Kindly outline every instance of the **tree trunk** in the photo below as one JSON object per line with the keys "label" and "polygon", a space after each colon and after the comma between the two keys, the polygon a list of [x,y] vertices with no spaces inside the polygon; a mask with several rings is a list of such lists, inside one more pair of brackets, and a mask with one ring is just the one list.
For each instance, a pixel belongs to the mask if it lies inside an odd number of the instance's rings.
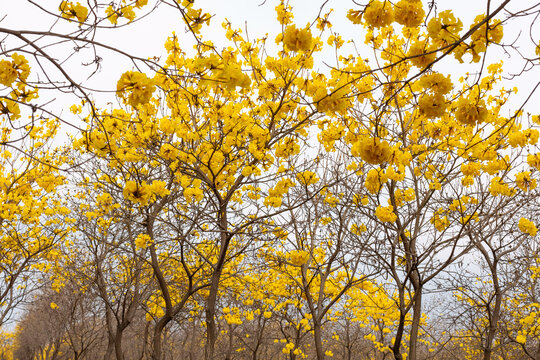
{"label": "tree trunk", "polygon": [[217,295],[219,287],[219,283],[221,275],[221,268],[215,270],[212,276],[210,289],[206,304],[206,313],[207,335],[207,342],[205,350],[205,360],[214,360],[214,354],[215,344],[217,340],[217,332],[215,318]]}
{"label": "tree trunk", "polygon": [[124,357],[122,349],[122,344],[123,332],[125,328],[126,328],[128,324],[123,323],[118,325],[115,337],[115,350],[116,360],[124,360]]}
{"label": "tree trunk", "polygon": [[324,360],[325,356],[325,354],[323,348],[321,336],[322,336],[321,331],[321,324],[319,320],[314,318],[313,325],[314,323],[314,339],[316,351],[317,359],[320,360]]}
{"label": "tree trunk", "polygon": [[412,275],[413,281],[413,285],[415,289],[414,301],[413,310],[413,317],[411,326],[409,348],[409,360],[417,360],[417,351],[418,335],[420,323],[422,315],[422,286],[419,281],[418,274]]}
{"label": "tree trunk", "polygon": [[401,345],[401,341],[403,336],[405,319],[405,313],[403,313],[404,312],[400,310],[400,317],[398,327],[395,338],[394,343],[392,347],[392,350],[395,360],[403,360],[403,358],[400,351]]}
{"label": "tree trunk", "polygon": [[168,323],[172,318],[165,316],[159,320],[154,329],[153,342],[152,360],[162,360],[162,334],[163,330]]}
{"label": "tree trunk", "polygon": [[495,295],[495,303],[492,312],[491,311],[489,303],[487,305],[487,311],[489,319],[489,326],[488,333],[484,350],[483,360],[490,360],[491,358],[493,343],[497,330],[498,326],[498,322],[500,317],[500,311],[502,300],[502,295],[500,287],[498,280],[497,269],[497,264],[498,263],[494,262],[492,273],[492,277]]}
{"label": "tree trunk", "polygon": [[220,203],[219,220],[219,224],[221,232],[220,239],[220,250],[219,257],[212,274],[210,287],[209,291],[209,295],[206,302],[207,341],[205,349],[205,360],[213,360],[214,356],[215,344],[217,340],[217,333],[215,317],[217,296],[221,277],[231,237],[227,231],[228,224],[226,208],[226,203]]}

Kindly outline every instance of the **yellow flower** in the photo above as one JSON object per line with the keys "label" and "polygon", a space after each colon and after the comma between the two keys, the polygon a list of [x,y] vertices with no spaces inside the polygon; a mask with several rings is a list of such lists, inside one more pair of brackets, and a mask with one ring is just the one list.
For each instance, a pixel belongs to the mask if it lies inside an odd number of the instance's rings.
{"label": "yellow flower", "polygon": [[425,12],[423,10],[421,1],[400,0],[395,6],[395,16],[396,22],[408,27],[415,27],[420,25],[424,19]]}
{"label": "yellow flower", "polygon": [[[332,91],[330,94],[325,93],[318,97],[318,100],[314,99],[316,102],[317,110],[320,112],[335,113],[342,113],[346,112],[351,102],[347,87],[343,87]],[[339,128],[334,130],[339,131]]]}
{"label": "yellow flower", "polygon": [[482,164],[478,162],[467,162],[469,163],[462,164],[461,167],[461,171],[463,175],[470,176],[479,176],[481,172],[481,170]]}
{"label": "yellow flower", "polygon": [[277,18],[278,22],[283,25],[286,25],[291,23],[293,16],[290,6],[285,6],[283,2],[283,1],[278,5],[276,6],[275,11],[276,9]]}
{"label": "yellow flower", "polygon": [[440,117],[444,115],[446,110],[446,100],[443,95],[438,93],[434,94],[425,94],[419,99],[418,104],[421,113],[428,118],[435,118]]}
{"label": "yellow flower", "polygon": [[394,212],[394,209],[392,205],[385,207],[379,206],[376,208],[375,213],[376,217],[382,222],[394,222],[397,220],[397,216]]}
{"label": "yellow flower", "polygon": [[540,153],[536,153],[538,154],[529,154],[527,157],[527,162],[529,165],[529,166],[537,169],[540,170]]}
{"label": "yellow flower", "polygon": [[148,234],[139,234],[135,240],[135,245],[137,248],[142,249],[146,248],[152,244],[152,240]]}
{"label": "yellow flower", "polygon": [[361,22],[363,13],[362,12],[358,10],[354,10],[350,9],[347,13],[347,15],[346,17],[354,24],[360,24]]}
{"label": "yellow flower", "polygon": [[380,164],[386,161],[388,161],[392,153],[392,150],[387,141],[382,141],[378,138],[364,137],[357,142],[353,145],[351,151],[353,156],[359,156],[365,161],[371,164]]}
{"label": "yellow flower", "polygon": [[526,191],[532,190],[537,187],[537,183],[536,179],[531,179],[531,174],[530,170],[525,172],[521,172],[517,174],[516,175],[516,184],[521,190]]}
{"label": "yellow flower", "polygon": [[11,54],[12,61],[4,60],[0,60],[0,84],[7,86],[11,86],[14,81],[18,78],[24,82],[28,77],[30,73],[30,67],[25,57],[16,53]]}
{"label": "yellow flower", "polygon": [[432,48],[427,46],[427,43],[423,41],[417,41],[412,43],[407,53],[407,57],[410,58],[410,62],[415,66],[419,68],[424,68],[433,62],[436,58],[436,52],[431,52]]}
{"label": "yellow flower", "polygon": [[378,193],[383,184],[388,180],[388,178],[385,173],[381,170],[379,171],[375,169],[371,169],[368,173],[366,177],[365,184],[365,186],[370,193],[374,194]]}
{"label": "yellow flower", "polygon": [[310,171],[305,171],[301,173],[298,173],[296,176],[297,180],[302,184],[308,186],[316,183],[320,180],[319,179],[314,172]]}
{"label": "yellow flower", "polygon": [[463,24],[460,20],[455,18],[455,17],[450,10],[446,10],[441,12],[438,17],[432,18],[429,22],[427,27],[428,33],[430,37],[441,42],[441,45],[446,45],[455,41],[459,38],[459,32],[463,29]]}
{"label": "yellow flower", "polygon": [[66,1],[62,1],[59,7],[63,17],[67,19],[71,19],[76,18],[81,23],[85,21],[87,17],[88,13],[88,9],[81,5],[78,1],[75,5],[71,2]]}
{"label": "yellow flower", "polygon": [[486,120],[488,113],[483,100],[475,101],[461,98],[458,102],[458,105],[455,114],[457,120],[462,123],[466,125],[475,125],[476,123],[480,123]]}
{"label": "yellow flower", "polygon": [[287,50],[296,52],[301,51],[309,51],[312,47],[313,39],[309,28],[301,29],[297,29],[295,25],[291,25],[286,28],[283,37],[283,42]]}
{"label": "yellow flower", "polygon": [[140,184],[134,181],[127,181],[125,185],[123,190],[123,194],[124,198],[133,202],[144,204],[148,201],[151,195],[149,187],[146,183]]}
{"label": "yellow flower", "polygon": [[453,85],[449,76],[445,76],[439,73],[434,73],[427,75],[423,76],[419,81],[419,85],[428,90],[432,91],[437,94],[441,94],[443,95],[449,93],[452,89]]}
{"label": "yellow flower", "polygon": [[167,185],[165,181],[158,180],[154,180],[150,186],[151,192],[158,196],[163,197],[171,193],[170,192],[166,187],[166,185]]}
{"label": "yellow flower", "polygon": [[12,62],[5,60],[1,60],[0,63],[0,84],[4,85],[5,86],[11,86],[11,85],[17,78],[17,72],[12,63]]}
{"label": "yellow flower", "polygon": [[514,194],[514,192],[510,187],[499,177],[494,177],[491,181],[490,185],[489,190],[492,196],[499,196],[497,195],[510,196]]}
{"label": "yellow flower", "polygon": [[129,20],[129,22],[133,21],[135,19],[136,15],[134,11],[132,6],[125,6],[115,10],[111,4],[105,11],[108,18],[111,23],[116,25],[119,17],[123,17]]}
{"label": "yellow flower", "polygon": [[382,1],[375,0],[370,2],[364,11],[364,19],[367,25],[371,27],[383,27],[389,25],[393,22],[394,18],[394,14],[390,1]]}
{"label": "yellow flower", "polygon": [[176,131],[176,125],[174,121],[169,117],[163,117],[160,121],[160,130],[166,134],[174,134]]}
{"label": "yellow flower", "polygon": [[360,235],[364,232],[367,231],[367,228],[365,224],[359,224],[361,225],[353,224],[350,229],[351,233],[356,235]]}
{"label": "yellow flower", "polygon": [[518,227],[520,231],[533,237],[537,234],[537,229],[534,223],[529,220],[525,218],[520,218],[518,225]]}
{"label": "yellow flower", "polygon": [[184,189],[183,194],[187,202],[190,203],[193,201],[197,201],[197,202],[201,201],[204,197],[204,193],[202,189],[199,187],[188,187]]}
{"label": "yellow flower", "polygon": [[309,252],[308,252],[304,250],[294,250],[289,253],[290,259],[290,261],[293,265],[300,266],[304,264],[308,261],[309,257]]}
{"label": "yellow flower", "polygon": [[176,159],[178,155],[178,151],[173,145],[169,144],[165,143],[167,144],[163,144],[160,150],[159,154],[163,159],[168,160],[174,160]]}
{"label": "yellow flower", "polygon": [[225,63],[219,71],[217,71],[216,78],[223,86],[229,90],[234,91],[237,86],[244,88],[249,88],[251,81],[248,75],[244,73],[239,65],[230,61]]}
{"label": "yellow flower", "polygon": [[144,74],[140,72],[126,71],[120,78],[117,83],[117,92],[124,101],[124,103],[128,104],[135,108],[139,105],[148,103],[152,95],[155,90],[155,86],[153,80],[149,78]]}
{"label": "yellow flower", "polygon": [[438,209],[440,210],[436,211],[432,218],[431,217],[430,222],[433,224],[437,231],[441,232],[445,230],[449,225],[449,221],[447,217],[448,216],[441,216],[443,213],[443,209]]}

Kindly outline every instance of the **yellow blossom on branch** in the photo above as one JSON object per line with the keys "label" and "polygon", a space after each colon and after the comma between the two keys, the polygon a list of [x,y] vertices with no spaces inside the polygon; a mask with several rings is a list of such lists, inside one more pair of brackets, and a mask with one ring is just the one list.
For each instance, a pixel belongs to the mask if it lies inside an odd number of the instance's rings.
{"label": "yellow blossom on branch", "polygon": [[535,224],[531,221],[525,218],[520,218],[518,225],[518,227],[520,231],[533,237],[536,236],[537,230],[537,228]]}
{"label": "yellow blossom on branch", "polygon": [[397,215],[394,213],[394,209],[392,205],[390,205],[386,207],[379,206],[376,208],[375,213],[376,217],[382,222],[395,222],[397,219]]}

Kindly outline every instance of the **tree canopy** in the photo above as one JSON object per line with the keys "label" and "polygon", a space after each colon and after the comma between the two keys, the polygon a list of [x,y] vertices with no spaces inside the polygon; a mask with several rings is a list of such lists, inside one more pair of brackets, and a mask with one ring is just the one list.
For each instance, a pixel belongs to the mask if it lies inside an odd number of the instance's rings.
{"label": "tree canopy", "polygon": [[[8,25],[10,11],[0,22],[0,167],[0,281],[1,359],[350,359],[540,359],[540,250],[537,233],[539,223],[540,117],[535,102],[540,61],[539,5],[531,1],[484,1],[479,15],[445,9],[438,1],[404,0],[350,1],[345,11],[334,10],[332,0],[310,5],[313,15],[306,24],[295,20],[305,8],[301,1],[265,1],[258,7],[276,32],[252,35],[249,24],[237,24],[213,12],[212,6],[190,0],[49,1],[44,3],[28,0],[23,4],[41,17],[37,24]],[[136,52],[123,47],[122,33],[140,26],[150,35],[166,28],[160,21],[163,12],[176,16],[176,31],[167,32],[161,53],[146,53],[145,38],[136,39]]]}

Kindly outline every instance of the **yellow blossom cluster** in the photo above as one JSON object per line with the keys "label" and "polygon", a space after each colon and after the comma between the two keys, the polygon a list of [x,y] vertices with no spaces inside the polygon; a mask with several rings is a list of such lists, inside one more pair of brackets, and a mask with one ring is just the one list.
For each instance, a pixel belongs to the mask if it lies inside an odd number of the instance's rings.
{"label": "yellow blossom cluster", "polygon": [[361,137],[358,141],[354,143],[351,149],[352,156],[359,156],[365,161],[371,164],[380,164],[389,160],[392,154],[392,150],[390,146],[387,141],[381,139],[376,137]]}
{"label": "yellow blossom cluster", "polygon": [[446,111],[447,105],[445,97],[439,93],[432,94],[425,94],[421,96],[418,102],[419,109],[421,114],[428,118],[435,118],[440,117],[444,115]]}
{"label": "yellow blossom cluster", "polygon": [[78,22],[83,23],[86,19],[88,15],[88,8],[82,5],[78,2],[74,4],[74,3],[69,1],[63,0],[59,6],[60,11],[62,16],[67,19],[72,19],[76,18]]}
{"label": "yellow blossom cluster", "polygon": [[303,171],[305,172],[298,173],[296,176],[297,180],[302,184],[306,186],[312,185],[318,183],[319,179],[315,173],[311,171]]}
{"label": "yellow blossom cluster", "polygon": [[520,231],[533,237],[536,236],[537,230],[537,228],[535,224],[531,221],[525,218],[520,218],[519,222],[518,223],[518,227]]}
{"label": "yellow blossom cluster", "polygon": [[517,174],[516,175],[516,183],[517,187],[524,191],[530,191],[536,188],[537,184],[537,180],[531,177],[531,172],[529,171],[524,171],[526,172],[521,172]]}
{"label": "yellow blossom cluster", "polygon": [[412,42],[408,50],[407,55],[413,65],[419,68],[425,68],[435,60],[437,55],[436,50],[426,41],[420,40]]}
{"label": "yellow blossom cluster", "polygon": [[304,264],[308,261],[309,257],[309,252],[308,252],[304,250],[294,250],[290,252],[289,253],[290,262],[296,266],[300,266]]}
{"label": "yellow blossom cluster", "polygon": [[439,13],[437,17],[432,18],[428,23],[427,28],[429,36],[441,47],[451,44],[458,40],[460,38],[460,34],[459,34],[463,27],[463,24],[461,20],[456,18],[450,10],[446,10]]}
{"label": "yellow blossom cluster", "polygon": [[441,232],[445,230],[449,225],[450,223],[448,217],[444,214],[444,210],[442,209],[438,209],[434,214],[430,220],[431,223],[433,224],[437,231]]}
{"label": "yellow blossom cluster", "polygon": [[144,73],[132,71],[128,71],[121,76],[117,83],[117,93],[125,103],[131,105],[134,109],[138,106],[149,102],[155,89],[154,81],[146,76]]}
{"label": "yellow blossom cluster", "polygon": [[368,4],[364,10],[363,18],[364,18],[366,24],[371,27],[382,27],[390,25],[394,20],[394,11],[391,2],[385,0],[381,1],[377,0],[373,0]]}
{"label": "yellow blossom cluster", "polygon": [[375,211],[375,216],[382,222],[394,222],[397,220],[397,216],[394,210],[393,206],[390,205],[386,207],[380,206],[378,206]]}
{"label": "yellow blossom cluster", "polygon": [[159,180],[155,180],[150,184],[143,182],[138,182],[130,180],[125,183],[123,190],[123,194],[124,198],[135,203],[143,205],[147,204],[150,199],[154,196],[158,196],[162,197],[167,195],[171,192],[166,188],[166,182]]}
{"label": "yellow blossom cluster", "polygon": [[527,157],[527,162],[529,166],[538,170],[540,170],[540,153],[536,153],[538,154],[529,154]]}
{"label": "yellow blossom cluster", "polygon": [[519,147],[523,147],[527,145],[527,144],[536,145],[538,141],[539,137],[539,131],[536,129],[526,129],[522,131],[518,130],[510,132],[508,135],[508,143],[512,148]]}
{"label": "yellow blossom cluster", "polygon": [[235,90],[236,86],[243,88],[249,88],[251,81],[248,75],[245,74],[237,63],[230,61],[232,62],[227,62],[222,65],[220,65],[216,72],[216,80],[223,83],[223,86],[229,90]]}
{"label": "yellow blossom cluster", "polygon": [[312,49],[313,42],[313,38],[309,27],[299,29],[294,25],[289,25],[285,30],[283,36],[283,44],[287,50],[296,52],[303,51],[308,51]]}
{"label": "yellow blossom cluster", "polygon": [[[409,188],[407,189],[396,189],[394,193],[394,199],[396,206],[402,206],[404,203],[412,201],[417,197],[413,188]],[[392,199],[389,199],[388,202],[390,204],[392,203]]]}
{"label": "yellow blossom cluster", "polygon": [[278,181],[278,182],[273,188],[269,189],[268,196],[265,198],[264,203],[267,206],[276,207],[280,207],[282,204],[282,200],[283,196],[287,193],[289,188],[295,184],[290,178],[286,178]]}
{"label": "yellow blossom cluster", "polygon": [[473,126],[486,120],[488,113],[483,99],[476,99],[468,97],[468,99],[464,98],[460,98],[457,103],[457,107],[455,113],[456,118],[461,124]]}
{"label": "yellow blossom cluster", "polygon": [[378,193],[381,188],[383,184],[387,182],[388,178],[384,171],[382,170],[371,169],[368,173],[365,180],[365,184],[364,184],[366,188],[370,193],[374,194]]}
{"label": "yellow blossom cluster", "polygon": [[510,186],[501,179],[501,177],[494,177],[491,181],[489,189],[491,195],[494,196],[502,195],[503,196],[512,196],[515,192]]}
{"label": "yellow blossom cluster", "polygon": [[112,24],[117,25],[119,18],[124,18],[131,22],[135,20],[136,16],[135,12],[132,6],[123,6],[116,8],[111,5],[105,10],[108,19]]}
{"label": "yellow blossom cluster", "polygon": [[134,242],[137,248],[142,249],[146,248],[152,244],[152,240],[148,234],[139,234],[136,238]]}
{"label": "yellow blossom cluster", "polygon": [[343,113],[347,110],[351,103],[351,100],[348,95],[347,87],[342,87],[333,91],[329,94],[326,93],[326,89],[321,88],[322,92],[320,95],[315,97],[319,99],[317,102],[317,107],[318,111],[326,113]]}
{"label": "yellow blossom cluster", "polygon": [[405,26],[410,27],[414,27],[418,26],[423,22],[425,14],[420,0],[401,0],[396,3],[394,8],[395,14],[395,21]]}

